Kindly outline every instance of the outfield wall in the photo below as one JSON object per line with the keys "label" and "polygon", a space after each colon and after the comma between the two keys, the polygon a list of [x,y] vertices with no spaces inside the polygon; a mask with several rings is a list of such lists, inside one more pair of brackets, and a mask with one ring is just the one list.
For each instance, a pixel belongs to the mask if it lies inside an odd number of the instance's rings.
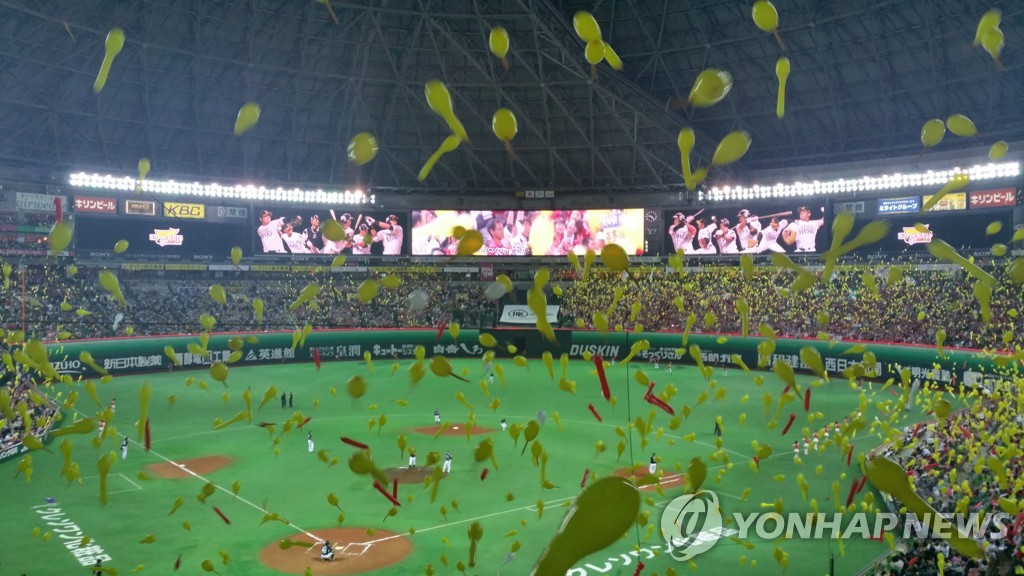
{"label": "outfield wall", "polygon": [[[514,343],[520,354],[537,358],[546,350],[557,356],[567,352],[575,360],[588,351],[617,361],[626,357],[635,341],[648,339],[651,349],[636,354],[637,361],[646,362],[656,353],[663,363],[694,364],[688,352],[682,349],[683,335],[676,333],[638,333],[559,330],[557,342],[547,343],[535,330],[507,329],[462,330],[456,342],[448,330],[388,330],[317,331],[309,334],[303,346],[295,346],[291,332],[252,334],[259,342],[244,344],[238,366],[311,361],[316,351],[322,361],[361,360],[368,351],[376,361],[413,357],[416,345],[424,345],[428,357],[437,354],[455,358],[480,357],[486,351],[477,338],[481,332],[493,334],[500,343]],[[207,356],[186,352],[188,344],[200,344],[197,336],[156,337],[84,341],[49,345],[50,359],[60,373],[89,378],[99,375],[79,358],[82,351],[89,351],[97,364],[114,375],[141,373],[168,370],[173,362],[165,353],[165,346],[172,346],[181,369],[204,368],[216,361],[226,360],[231,353],[228,344],[230,338],[248,335],[210,335]],[[980,383],[983,376],[998,371],[993,354],[947,349],[941,357],[935,347],[865,344],[876,359],[875,370],[878,378],[898,377],[899,366],[910,368],[912,377],[945,382]],[[776,360],[783,359],[798,370],[808,370],[799,357],[800,348],[809,346],[819,351],[828,373],[840,375],[852,365],[863,360],[863,353],[849,352],[857,343],[777,338],[775,349],[767,360],[769,368]],[[750,368],[758,365],[758,346],[765,338],[697,334],[688,336],[688,344],[700,346],[703,362],[715,365],[731,362],[732,354],[738,354]],[[503,348],[497,356],[509,357]]]}

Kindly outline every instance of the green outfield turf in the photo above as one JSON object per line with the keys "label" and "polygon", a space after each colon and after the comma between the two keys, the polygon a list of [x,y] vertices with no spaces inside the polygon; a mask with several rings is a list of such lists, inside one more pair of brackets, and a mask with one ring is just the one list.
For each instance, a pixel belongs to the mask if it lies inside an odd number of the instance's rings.
{"label": "green outfield turf", "polygon": [[[202,561],[211,560],[220,574],[251,575],[281,574],[261,564],[259,550],[284,537],[338,526],[339,510],[327,502],[329,493],[338,495],[346,527],[386,529],[407,535],[413,548],[408,558],[378,573],[423,575],[429,563],[441,574],[457,573],[455,563],[468,560],[470,524],[478,520],[484,529],[473,574],[526,574],[563,520],[566,505],[577,495],[586,468],[594,479],[632,465],[645,467],[652,452],[658,454],[666,480],[682,473],[690,459],[700,456],[710,467],[705,487],[718,493],[724,511],[755,511],[781,497],[788,510],[807,510],[795,478],[802,472],[823,511],[834,511],[833,481],[838,480],[842,500],[860,475],[835,448],[794,461],[791,445],[808,423],[801,401],[784,406],[778,427],[770,431],[762,397],[770,391],[776,398],[784,386],[769,372],[760,388],[739,368],[714,374],[718,385],[710,391],[695,366],[653,369],[647,363],[610,367],[608,376],[617,405],[604,401],[592,362],[570,362],[567,377],[578,385],[575,395],[558,389],[541,360],[531,360],[525,369],[503,361],[507,384],[496,378],[487,398],[479,384],[481,361],[453,361],[456,371],[467,370],[470,383],[429,375],[410,388],[407,360],[393,374],[391,362],[378,360],[372,375],[364,362],[283,365],[232,369],[226,388],[198,370],[117,378],[98,387],[103,407],[116,396],[115,427],[131,439],[127,460],[120,460],[120,439],[109,438],[98,451],[90,442],[94,437],[69,436],[85,483],[67,485],[59,475],[63,461],[56,441],[49,445],[50,453],[34,453],[31,482],[16,474],[16,460],[2,466],[5,538],[0,539],[0,573],[36,576],[87,573],[56,530],[73,523],[125,574],[143,564],[147,574],[171,574],[180,554],[182,574],[203,574]],[[429,451],[452,450],[454,471],[441,482],[436,502],[424,485],[401,485],[397,516],[387,517],[391,504],[373,488],[371,479],[350,472],[346,461],[356,450],[338,439],[344,435],[370,445],[376,465],[386,468],[406,465],[396,442],[401,433],[418,452],[421,467]],[[659,530],[646,538],[646,528],[637,526],[614,544],[577,561],[572,575],[633,574],[639,560],[648,565],[642,574],[690,573],[690,567],[667,556]],[[789,555],[789,574],[827,574],[830,554],[835,554],[835,574],[853,574],[886,550],[885,544],[867,540],[845,541],[845,556],[834,541],[791,540],[778,543]],[[752,549],[725,538],[695,560],[701,574],[728,569],[753,574],[782,572],[772,555],[775,542],[751,541]],[[545,476],[555,487],[545,490],[529,449],[498,430],[500,418],[524,425],[542,411],[547,418],[537,439],[549,455]],[[811,408],[829,423],[856,411],[858,394],[843,380],[814,389]],[[178,479],[138,478],[150,465],[218,455],[229,457],[230,465],[210,473]],[[636,367],[650,374],[659,393],[671,382],[679,392],[670,402],[677,412],[689,404],[694,412],[672,431],[669,416],[643,400],[646,389],[632,379]],[[486,435],[432,437],[411,429],[432,426],[435,407],[445,420],[464,429],[471,410],[455,397],[458,390],[473,407],[478,425],[496,430]],[[151,452],[145,452],[133,426],[140,412],[139,389],[143,381],[151,383]],[[678,483],[660,493],[645,489],[643,509],[656,527],[666,502],[685,492]],[[637,430],[629,431],[625,452],[617,460],[618,428],[655,412],[646,447]],[[108,450],[119,454],[108,480],[109,503],[100,506],[97,457]],[[214,419],[227,420],[244,408],[242,392],[252,387],[254,419],[214,431]],[[294,395],[294,408],[282,408],[276,396],[258,411],[254,408],[269,385]],[[497,464],[474,462],[473,450],[487,435],[493,438]],[[369,379],[368,393],[356,401],[346,394],[346,381],[357,373]],[[749,468],[755,440],[773,448],[756,473]],[[312,418],[303,428],[281,435],[281,424],[297,411]],[[724,419],[723,452],[732,468],[715,454],[714,416]],[[332,467],[307,450],[306,432],[312,431],[316,448],[341,461]],[[870,450],[881,442],[865,430],[854,440],[857,452]],[[278,423],[279,453],[260,421]],[[83,390],[76,406],[80,411],[100,409]],[[207,481],[219,488],[204,504],[196,500]],[[786,437],[780,432],[790,411],[798,417]],[[290,522],[260,522],[269,510]],[[522,543],[519,552],[508,562],[513,541]],[[383,415],[388,416],[382,430],[370,423]],[[603,418],[599,423],[587,408],[591,403]],[[487,407],[493,397],[501,400],[496,412]],[[52,532],[47,543],[33,529]],[[213,510],[214,505],[231,521],[227,525]],[[201,377],[211,381],[206,391],[199,388]],[[185,504],[168,515],[179,496]],[[742,503],[739,498],[749,486],[752,494]],[[708,391],[707,400],[698,406],[700,392]],[[603,441],[606,451],[597,454],[596,442]],[[308,562],[320,570],[312,550]],[[374,545],[357,548],[372,555]],[[364,543],[379,537],[364,533]],[[156,541],[139,543],[151,533]],[[198,381],[186,387],[189,375]],[[231,559],[225,566],[220,551]]]}

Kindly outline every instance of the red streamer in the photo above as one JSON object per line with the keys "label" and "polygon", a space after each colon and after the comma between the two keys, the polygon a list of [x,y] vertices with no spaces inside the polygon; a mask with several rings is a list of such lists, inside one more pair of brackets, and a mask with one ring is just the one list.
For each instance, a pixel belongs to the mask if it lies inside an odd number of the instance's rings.
{"label": "red streamer", "polygon": [[811,394],[811,388],[808,388],[805,392],[804,404],[805,412],[809,410],[810,406]]}
{"label": "red streamer", "polygon": [[602,394],[606,400],[610,400],[611,396],[610,388],[605,375],[603,357],[599,354],[593,357],[594,362],[597,370],[602,390]]}
{"label": "red streamer", "polygon": [[374,480],[374,488],[376,489],[395,506],[400,507],[401,505],[399,501],[394,497],[378,482]]}
{"label": "red streamer", "polygon": [[437,340],[440,341],[447,325],[445,322],[442,322],[438,330],[437,335]]}
{"label": "red streamer", "polygon": [[594,404],[589,404],[588,407],[590,411],[593,415],[599,422],[603,422],[602,418],[600,416],[597,412],[593,405]]}
{"label": "red streamer", "polygon": [[846,502],[846,506],[849,507],[854,499],[858,482],[855,482],[851,484],[850,488]]}
{"label": "red streamer", "polygon": [[62,213],[62,201],[60,197],[53,197],[53,202],[55,210],[55,217],[58,222],[63,220]]}
{"label": "red streamer", "polygon": [[258,427],[262,427],[266,428],[266,427],[274,425],[273,423],[267,422],[260,422]]}
{"label": "red streamer", "polygon": [[759,459],[757,456],[753,456],[753,460],[758,469],[759,469]]}
{"label": "red streamer", "polygon": [[789,417],[788,421],[782,432],[782,435],[785,435],[789,430],[793,423],[794,423],[796,415],[792,413],[791,413]]}
{"label": "red streamer", "polygon": [[854,445],[851,443],[849,446],[849,450],[847,456],[847,464],[848,468],[851,465],[852,455],[854,451]]}
{"label": "red streamer", "polygon": [[634,575],[632,576],[640,576],[641,571],[645,568],[645,565],[641,562],[640,562],[635,570]]}
{"label": "red streamer", "polygon": [[890,393],[895,396],[899,396],[899,395],[894,388],[889,388]]}
{"label": "red streamer", "polygon": [[174,571],[178,570],[181,564],[182,556],[180,553],[174,565]]}
{"label": "red streamer", "polygon": [[581,489],[585,487],[586,482],[589,476],[590,472],[589,468],[586,468],[583,477],[581,481],[580,486]]}
{"label": "red streamer", "polygon": [[368,450],[368,445],[362,443],[350,438],[346,437],[340,437],[341,441],[347,444],[363,450]]}
{"label": "red streamer", "polygon": [[397,499],[398,491],[398,479],[397,477],[393,479],[393,481],[392,494],[395,499]]}
{"label": "red streamer", "polygon": [[150,422],[148,417],[145,424],[145,448],[146,452],[149,452],[151,447],[151,441]]}
{"label": "red streamer", "polygon": [[651,404],[660,408],[669,414],[674,416],[675,414],[674,409],[666,403],[656,396],[652,394],[648,394],[645,398],[646,401]]}
{"label": "red streamer", "polygon": [[483,481],[487,477],[489,470],[486,468],[484,468],[481,473],[480,476],[480,480]]}
{"label": "red streamer", "polygon": [[782,393],[782,397],[783,396],[788,392],[791,387],[792,386],[787,384]]}
{"label": "red streamer", "polygon": [[312,417],[308,417],[297,427],[300,429],[311,420]]}
{"label": "red streamer", "polygon": [[230,525],[231,523],[229,519],[215,506],[214,505],[213,509],[220,517],[225,523]]}
{"label": "red streamer", "polygon": [[316,370],[319,371],[321,368],[321,358],[318,349],[314,348],[313,351],[313,359]]}

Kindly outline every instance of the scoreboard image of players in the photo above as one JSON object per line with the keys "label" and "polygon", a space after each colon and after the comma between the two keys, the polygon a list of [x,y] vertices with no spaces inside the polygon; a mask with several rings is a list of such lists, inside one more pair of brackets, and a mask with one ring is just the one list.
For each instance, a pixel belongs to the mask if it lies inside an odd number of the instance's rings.
{"label": "scoreboard image of players", "polygon": [[[322,255],[378,255],[387,256],[408,254],[407,213],[365,209],[349,206],[344,207],[272,205],[257,206],[252,215],[256,218],[252,225],[255,255],[295,256]],[[337,225],[329,225],[344,232],[339,239],[332,239],[325,236],[324,231],[328,221],[334,221]]]}
{"label": "scoreboard image of players", "polygon": [[782,202],[753,202],[738,205],[697,207],[664,212],[662,225],[665,237],[665,253],[683,252],[687,255],[712,255],[794,253],[817,253],[827,250],[826,238],[830,220],[824,200],[817,202],[795,200]]}

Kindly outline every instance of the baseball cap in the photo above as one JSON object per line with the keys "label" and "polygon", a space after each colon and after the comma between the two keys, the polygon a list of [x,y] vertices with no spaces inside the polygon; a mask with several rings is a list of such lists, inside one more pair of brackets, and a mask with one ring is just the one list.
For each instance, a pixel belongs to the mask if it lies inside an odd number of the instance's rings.
{"label": "baseball cap", "polygon": [[310,219],[314,219],[314,218],[319,220],[320,218],[318,214],[314,214],[310,216]]}
{"label": "baseball cap", "polygon": [[392,221],[392,220],[396,221],[398,220],[396,215],[394,214],[389,214],[385,220],[386,221]]}
{"label": "baseball cap", "polygon": [[798,211],[806,211],[810,212],[810,209],[806,206],[800,206],[798,209]]}
{"label": "baseball cap", "polygon": [[347,213],[343,213],[340,217],[339,220],[351,220],[351,215]]}
{"label": "baseball cap", "polygon": [[676,219],[682,219],[684,216],[685,215],[681,212],[679,212],[674,215],[675,220]]}
{"label": "baseball cap", "polygon": [[730,220],[727,218],[721,218],[719,221],[719,223],[723,225],[728,226],[730,225]]}
{"label": "baseball cap", "polygon": [[748,217],[751,215],[750,214],[749,210],[745,209],[741,209],[738,213],[738,217]]}
{"label": "baseball cap", "polygon": [[267,210],[263,210],[261,214],[261,218],[264,216],[271,216],[273,215],[271,211]]}

